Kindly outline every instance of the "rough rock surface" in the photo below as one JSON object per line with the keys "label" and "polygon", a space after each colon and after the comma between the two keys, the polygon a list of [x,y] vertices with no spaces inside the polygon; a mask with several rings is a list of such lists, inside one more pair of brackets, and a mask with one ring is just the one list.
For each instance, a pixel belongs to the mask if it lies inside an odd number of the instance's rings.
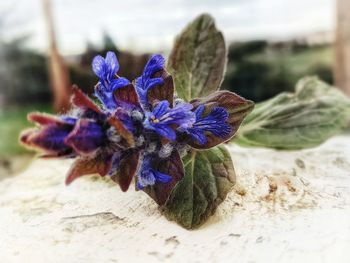
{"label": "rough rock surface", "polygon": [[71,161],[34,161],[25,172],[17,176],[0,181],[0,244],[1,262],[169,262],[349,262],[350,254],[350,137],[338,136],[316,149],[291,152],[230,146],[237,173],[237,185],[206,224],[197,230],[191,231],[186,230],[162,216],[154,202],[143,193],[132,191],[123,194],[116,185],[107,179],[101,179],[95,176],[81,178],[68,187],[64,186],[64,178]]}

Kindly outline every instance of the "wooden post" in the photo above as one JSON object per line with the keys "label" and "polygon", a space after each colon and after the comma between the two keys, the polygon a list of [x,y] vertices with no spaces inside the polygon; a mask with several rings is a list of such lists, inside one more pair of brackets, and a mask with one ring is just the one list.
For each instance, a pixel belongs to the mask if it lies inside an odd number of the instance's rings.
{"label": "wooden post", "polygon": [[335,54],[335,59],[334,70],[335,84],[350,96],[350,11],[350,0],[337,0],[337,26],[336,31]]}
{"label": "wooden post", "polygon": [[48,34],[49,44],[49,66],[50,80],[53,93],[54,105],[54,109],[58,112],[63,112],[67,111],[70,107],[70,97],[71,93],[70,89],[71,85],[70,83],[68,70],[62,58],[59,54],[57,47],[52,12],[50,0],[43,0],[43,5]]}

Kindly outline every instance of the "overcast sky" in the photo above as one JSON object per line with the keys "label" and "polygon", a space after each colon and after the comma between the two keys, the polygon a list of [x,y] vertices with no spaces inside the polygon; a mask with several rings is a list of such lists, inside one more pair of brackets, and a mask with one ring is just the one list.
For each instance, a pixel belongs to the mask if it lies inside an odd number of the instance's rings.
{"label": "overcast sky", "polygon": [[[330,31],[334,29],[335,9],[335,0],[157,0],[150,1],[143,0],[52,0],[56,25],[57,35],[61,52],[65,54],[72,54],[80,52],[85,48],[88,41],[98,45],[101,41],[101,37],[104,31],[110,34],[120,48],[138,51],[147,51],[166,50],[170,48],[174,37],[187,23],[197,15],[203,12],[211,13],[215,17],[218,27],[224,32],[226,39],[231,41],[262,38],[277,39],[285,39],[320,31]],[[6,21],[9,26],[2,29],[5,38],[26,33],[31,35],[28,45],[44,52],[47,46],[46,29],[43,20],[41,0],[0,0],[0,16],[8,13]]]}

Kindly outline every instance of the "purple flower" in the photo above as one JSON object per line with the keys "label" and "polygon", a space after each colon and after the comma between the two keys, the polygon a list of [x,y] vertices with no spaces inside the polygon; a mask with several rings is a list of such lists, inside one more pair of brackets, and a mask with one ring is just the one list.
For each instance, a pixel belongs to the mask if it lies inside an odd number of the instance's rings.
{"label": "purple flower", "polygon": [[141,169],[140,169],[138,174],[137,175],[137,186],[136,184],[138,190],[145,188],[145,187],[154,185],[157,183],[167,183],[171,181],[172,177],[168,175],[155,170],[152,167],[152,157],[147,155],[148,156],[145,156],[142,162]]}
{"label": "purple flower", "polygon": [[123,78],[117,78],[119,79],[114,79],[111,83],[107,83],[99,82],[96,87],[95,90],[95,96],[102,102],[106,109],[114,109],[118,106],[113,95],[115,90],[126,86],[130,83],[127,79]]}
{"label": "purple flower", "polygon": [[140,98],[141,104],[142,104],[146,107],[148,107],[147,93],[151,88],[164,83],[164,81],[162,77],[155,77],[154,75],[158,72],[162,71],[164,68],[165,61],[163,57],[157,54],[152,56],[146,65],[141,76],[136,79],[136,89],[138,94]]}
{"label": "purple flower", "polygon": [[28,115],[28,119],[39,124],[41,129],[30,129],[23,132],[20,137],[20,141],[24,144],[30,147],[42,150],[44,152],[44,156],[55,156],[57,157],[71,154],[73,150],[69,145],[65,143],[65,139],[73,129],[75,123],[74,118],[69,118],[67,121],[66,118],[58,118],[54,116],[46,114],[36,113],[32,113]]}
{"label": "purple flower", "polygon": [[[195,120],[195,116],[192,111],[193,105],[186,103],[181,103],[177,104],[174,108],[169,108],[169,101],[160,101],[157,105],[152,112],[146,112],[146,118],[144,122],[144,127],[147,129],[153,130],[162,136],[174,142],[176,138],[176,128],[186,128],[192,126]],[[176,127],[173,126],[176,125]]]}
{"label": "purple flower", "polygon": [[75,151],[81,155],[88,155],[93,153],[97,150],[102,146],[105,140],[105,134],[101,125],[92,120],[84,119],[80,119],[77,123],[74,128],[64,140],[65,144],[71,146]]}
{"label": "purple flower", "polygon": [[99,78],[100,80],[95,89],[95,95],[104,105],[108,109],[113,109],[117,107],[117,104],[112,93],[117,89],[127,86],[130,82],[125,78],[118,77],[116,74],[119,69],[119,63],[115,54],[115,53],[108,51],[105,58],[99,55],[94,58],[92,64],[92,68],[94,72]]}
{"label": "purple flower", "polygon": [[188,134],[200,144],[202,145],[206,144],[208,140],[205,134],[207,132],[211,133],[217,137],[224,138],[230,134],[231,130],[231,126],[226,122],[228,118],[228,113],[224,108],[220,107],[215,107],[207,116],[203,117],[203,112],[204,114],[205,109],[204,105],[200,105],[195,111],[196,120],[192,127],[186,130]]}
{"label": "purple flower", "polygon": [[105,58],[99,55],[94,58],[92,62],[92,68],[94,72],[99,78],[102,81],[109,83],[111,82],[118,71],[119,69],[119,63],[116,56],[114,52],[108,51]]}
{"label": "purple flower", "polygon": [[114,53],[108,52],[105,58],[98,56],[93,59],[92,67],[99,80],[95,88],[95,95],[100,100],[101,105],[96,104],[78,88],[74,86],[72,101],[75,108],[70,113],[63,116],[54,116],[45,114],[35,113],[28,116],[29,120],[38,124],[39,128],[26,131],[21,135],[21,142],[26,145],[43,151],[43,157],[78,157],[67,174],[66,183],[69,184],[80,176],[97,173],[102,176],[108,176],[120,185],[121,191],[127,191],[132,181],[136,176],[136,188],[143,190],[154,198],[158,204],[164,204],[175,186],[184,177],[184,170],[181,158],[180,152],[185,153],[191,147],[201,149],[210,148],[231,138],[239,126],[243,118],[235,116],[240,112],[232,110],[237,105],[244,105],[250,107],[244,99],[227,91],[219,91],[206,98],[195,99],[187,103],[178,98],[174,101],[175,97],[173,79],[164,67],[165,61],[161,55],[153,55],[146,65],[141,76],[133,82],[118,76],[119,64]]}

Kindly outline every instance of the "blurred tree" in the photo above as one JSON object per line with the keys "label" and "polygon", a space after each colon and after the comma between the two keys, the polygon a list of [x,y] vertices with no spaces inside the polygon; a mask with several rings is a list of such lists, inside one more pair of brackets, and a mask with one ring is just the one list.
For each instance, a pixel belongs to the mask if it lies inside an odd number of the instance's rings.
{"label": "blurred tree", "polygon": [[53,91],[54,101],[54,107],[57,112],[62,112],[66,111],[70,108],[70,104],[71,86],[69,78],[68,70],[63,59],[59,54],[57,47],[51,6],[50,0],[43,0],[43,4],[48,33],[49,43],[49,62],[50,76],[51,86]]}
{"label": "blurred tree", "polygon": [[328,57],[331,54],[329,45],[310,46],[300,41],[293,41],[270,43],[261,40],[238,43],[234,43],[229,46],[228,55],[228,64],[225,79],[221,88],[230,90],[257,102],[265,100],[274,96],[281,92],[293,90],[296,83],[299,79],[307,75],[317,75],[322,79],[329,83],[333,82],[331,67]]}
{"label": "blurred tree", "polygon": [[40,103],[47,102],[48,98],[50,98],[50,91],[48,87],[48,77],[46,67],[46,58],[42,55],[28,49],[24,47],[27,38],[14,39],[9,43],[0,43],[0,80],[1,78],[0,89],[2,94],[7,105],[21,105],[31,103]]}
{"label": "blurred tree", "polygon": [[337,0],[337,21],[335,53],[336,61],[334,69],[334,73],[336,85],[346,92],[350,97],[350,12],[349,14],[350,6],[350,0]]}
{"label": "blurred tree", "polygon": [[38,103],[47,102],[48,98],[50,98],[50,91],[47,83],[48,81],[46,69],[46,57],[25,47],[26,41],[29,39],[29,35],[25,35],[14,39],[5,41],[3,36],[5,28],[7,30],[12,29],[14,25],[7,22],[7,18],[11,17],[12,12],[11,9],[0,14],[0,97],[0,109],[31,103]]}
{"label": "blurred tree", "polygon": [[228,59],[231,61],[237,61],[235,62],[241,61],[245,57],[249,55],[264,52],[268,45],[267,41],[263,40],[255,40],[253,41],[232,43],[229,48]]}

